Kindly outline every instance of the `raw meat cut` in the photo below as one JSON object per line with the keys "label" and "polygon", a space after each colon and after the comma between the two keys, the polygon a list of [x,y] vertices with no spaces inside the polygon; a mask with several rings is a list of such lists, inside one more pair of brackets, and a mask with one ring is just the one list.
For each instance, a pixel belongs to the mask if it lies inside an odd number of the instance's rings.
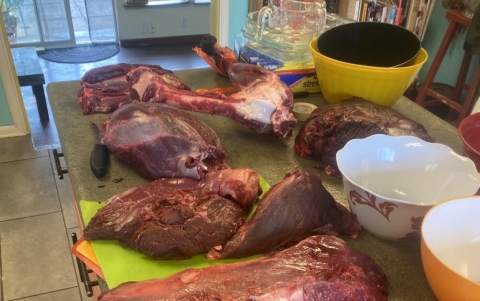
{"label": "raw meat cut", "polygon": [[232,201],[215,194],[208,194],[202,195],[163,185],[161,181],[152,181],[146,185],[132,188],[118,195],[111,197],[95,215],[84,229],[84,238],[88,240],[111,239],[118,240],[121,245],[134,249],[156,259],[184,259],[189,258],[196,254],[206,252],[215,245],[222,244],[231,237],[244,222],[246,214],[242,208]]}
{"label": "raw meat cut", "polygon": [[360,233],[361,227],[351,212],[342,205],[335,201],[333,197],[324,187],[319,176],[311,170],[297,170],[286,175],[284,179],[273,186],[266,192],[252,216],[235,234],[231,239],[222,246],[215,246],[207,255],[207,259],[242,258],[257,254],[264,254],[285,246],[292,245],[298,242],[314,232],[319,233],[345,233],[355,237]]}
{"label": "raw meat cut", "polygon": [[[290,88],[280,80],[276,74],[259,66],[248,64],[239,63],[233,51],[225,47],[221,47],[216,44],[214,48],[222,68],[222,74],[226,74],[238,92],[227,96],[219,92],[208,91],[203,93],[190,91],[180,91],[166,81],[164,77],[159,76],[146,67],[140,67],[133,70],[127,75],[127,80],[134,91],[131,96],[135,101],[144,102],[156,102],[165,103],[180,108],[209,114],[226,116],[262,134],[274,134],[281,139],[290,136],[297,122],[292,112],[293,106],[293,94]],[[196,51],[202,52],[197,46]]]}
{"label": "raw meat cut", "polygon": [[154,279],[141,282],[130,282],[122,284],[115,288],[100,295],[99,301],[216,301],[220,300],[237,301],[281,301],[314,301],[359,301],[386,301],[388,281],[383,271],[369,256],[350,247],[342,240],[332,236],[318,235],[307,238],[296,245],[270,256],[257,258],[241,262],[213,266],[200,269],[190,269],[163,279]]}
{"label": "raw meat cut", "polygon": [[82,78],[81,82],[82,86],[78,93],[78,101],[84,114],[105,113],[111,113],[126,103],[137,102],[158,102],[193,111],[225,116],[230,118],[262,134],[274,134],[281,139],[290,136],[297,122],[292,112],[293,106],[293,94],[290,88],[280,80],[276,74],[259,66],[239,63],[233,51],[227,47],[218,46],[214,37],[210,41],[216,45],[203,44],[206,50],[209,46],[212,54],[209,58],[198,46],[193,49],[211,63],[211,59],[218,63],[217,71],[228,77],[238,92],[228,96],[217,91],[203,92],[193,92],[170,71],[155,65],[139,65],[121,64],[105,66],[90,70]]}
{"label": "raw meat cut", "polygon": [[[240,103],[238,115],[244,115],[244,118],[252,122],[251,127],[255,129],[260,133],[269,133],[273,132],[278,138],[284,138],[291,135],[297,122],[292,112],[294,102],[293,93],[288,85],[282,82],[278,76],[273,72],[256,65],[240,63],[234,51],[227,47],[220,46],[214,36],[206,35],[201,42],[201,47],[195,47],[194,50],[211,66],[219,73],[228,77],[230,81],[237,90],[237,92],[229,96],[227,100],[233,103]],[[265,128],[260,130],[254,121],[258,121],[264,124]]]}
{"label": "raw meat cut", "polygon": [[218,171],[207,173],[200,181],[187,178],[161,178],[155,181],[159,185],[177,188],[186,191],[191,192],[197,196],[208,194],[215,194],[234,201],[243,208],[246,213],[250,212],[253,205],[262,191],[259,181],[259,175],[254,169],[226,169]]}
{"label": "raw meat cut", "polygon": [[199,180],[208,172],[228,168],[224,161],[226,154],[216,133],[208,126],[187,112],[164,104],[152,103],[131,103],[123,106],[114,112],[104,124],[103,140],[110,152],[120,159],[124,161],[141,176],[150,179],[156,179],[166,177],[185,177]]}
{"label": "raw meat cut", "polygon": [[324,170],[328,175],[340,178],[341,175],[336,162],[336,153],[350,140],[356,138],[365,138],[374,134],[385,134],[394,136],[407,135],[411,135],[430,142],[434,141],[423,126],[388,107],[379,105],[359,98],[354,98],[337,104],[332,104],[320,107],[315,110],[299,131],[295,139],[294,149],[297,155],[306,158],[315,158],[320,159],[320,163],[316,166]]}
{"label": "raw meat cut", "polygon": [[180,90],[191,90],[183,83],[169,70],[164,69],[158,65],[138,64],[132,64],[120,63],[111,65],[103,66],[91,69],[85,73],[80,82],[81,86],[77,96],[83,114],[110,113],[117,109],[123,105],[134,101],[130,96],[131,92],[131,88],[126,79],[127,73],[133,69],[142,66],[147,67],[158,76],[165,78],[170,84]]}

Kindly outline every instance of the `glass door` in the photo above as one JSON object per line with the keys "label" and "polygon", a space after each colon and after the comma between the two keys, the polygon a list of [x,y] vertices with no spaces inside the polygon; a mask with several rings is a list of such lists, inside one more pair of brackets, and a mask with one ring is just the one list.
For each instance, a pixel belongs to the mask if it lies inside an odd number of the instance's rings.
{"label": "glass door", "polygon": [[74,33],[69,0],[0,0],[0,4],[3,1],[5,9],[9,11],[9,18],[16,20],[16,26],[11,26],[8,18],[3,17],[11,47],[20,46],[34,46],[38,47],[59,46],[63,45],[70,46],[75,45]]}
{"label": "glass door", "polygon": [[2,10],[2,14],[11,47],[30,46],[50,48],[71,47],[80,44],[89,44],[117,42],[117,35],[113,0],[0,0],[0,6]]}

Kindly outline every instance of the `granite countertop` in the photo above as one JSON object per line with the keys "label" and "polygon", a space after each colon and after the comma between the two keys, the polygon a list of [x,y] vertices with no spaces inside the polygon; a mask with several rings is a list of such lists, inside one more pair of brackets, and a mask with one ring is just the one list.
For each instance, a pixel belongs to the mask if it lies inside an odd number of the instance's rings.
{"label": "granite countertop", "polygon": [[[77,93],[80,87],[79,81],[49,83],[46,89],[58,131],[62,149],[76,200],[102,201],[129,188],[147,183],[147,180],[142,178],[132,171],[128,166],[111,156],[109,172],[101,180],[94,177],[89,166],[90,153],[94,143],[94,137],[89,122],[94,122],[99,125],[110,116],[106,114],[83,115],[77,102]],[[281,180],[289,172],[299,168],[312,167],[314,161],[304,159],[296,155],[293,149],[295,136],[303,122],[299,122],[292,136],[285,139],[279,139],[272,135],[261,135],[230,119],[222,116],[214,116],[193,112],[193,114],[215,130],[227,153],[226,163],[233,168],[253,168],[272,185]],[[425,278],[421,262],[419,242],[391,241],[376,237],[363,230],[357,240],[341,235],[351,246],[368,254],[383,268],[390,282],[389,291],[389,300],[436,300]],[[462,145],[456,128],[417,105],[409,99],[403,97],[394,105],[393,109],[424,125],[432,137],[438,142],[449,146],[458,153],[462,153]],[[209,89],[230,86],[229,81],[211,69],[193,69],[174,72],[180,79],[194,90],[201,88]],[[341,180],[327,176],[323,171],[317,170],[323,179],[324,187],[341,203],[348,207]],[[297,100],[321,106],[325,104],[321,94],[317,93]]]}

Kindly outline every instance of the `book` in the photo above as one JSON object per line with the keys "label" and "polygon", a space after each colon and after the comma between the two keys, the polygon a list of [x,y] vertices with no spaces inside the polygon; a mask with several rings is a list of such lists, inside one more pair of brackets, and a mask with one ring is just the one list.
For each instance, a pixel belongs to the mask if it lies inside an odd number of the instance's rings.
{"label": "book", "polygon": [[370,2],[366,0],[362,0],[361,7],[360,19],[359,20],[360,22],[364,22],[368,20],[369,8],[371,4]]}
{"label": "book", "polygon": [[387,19],[388,14],[387,16],[387,14],[388,6],[384,6],[382,12],[382,17],[381,21],[382,23],[386,23]]}
{"label": "book", "polygon": [[427,12],[429,0],[421,0],[419,11],[417,16],[414,30],[414,34],[421,40],[426,22]]}
{"label": "book", "polygon": [[349,2],[354,1],[355,0],[338,0],[338,7],[336,13],[337,14],[343,17],[347,17],[347,13]]}
{"label": "book", "polygon": [[387,8],[387,14],[386,23],[393,24],[395,23],[397,7],[394,5],[392,5]]}
{"label": "book", "polygon": [[412,32],[414,32],[417,21],[418,14],[420,10],[420,2],[423,0],[411,0],[410,5],[408,8],[407,18],[406,21],[405,28]]}
{"label": "book", "polygon": [[396,25],[400,25],[401,21],[402,21],[402,17],[403,11],[402,0],[399,0],[397,7],[396,15],[394,23]]}
{"label": "book", "polygon": [[354,0],[349,0],[349,2],[347,8],[346,17],[349,19],[354,20],[357,8],[358,2],[360,1]]}
{"label": "book", "polygon": [[353,20],[358,21],[359,21],[360,11],[361,11],[360,6],[361,2],[362,1],[358,0],[356,1],[355,10],[355,11]]}
{"label": "book", "polygon": [[429,23],[430,19],[436,0],[429,0],[428,3],[428,5],[426,9],[426,17],[424,23],[423,29],[420,37],[420,41],[423,41],[423,37],[424,38],[428,23]]}

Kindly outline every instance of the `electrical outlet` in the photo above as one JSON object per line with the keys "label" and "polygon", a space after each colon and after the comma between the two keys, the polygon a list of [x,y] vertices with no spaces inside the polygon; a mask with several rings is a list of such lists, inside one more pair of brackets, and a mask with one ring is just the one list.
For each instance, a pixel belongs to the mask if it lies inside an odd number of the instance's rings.
{"label": "electrical outlet", "polygon": [[150,23],[149,26],[149,33],[155,33],[156,31],[156,25],[152,23]]}
{"label": "electrical outlet", "polygon": [[185,17],[181,17],[181,28],[187,28],[187,18]]}
{"label": "electrical outlet", "polygon": [[148,32],[147,23],[140,23],[140,33],[146,33]]}

